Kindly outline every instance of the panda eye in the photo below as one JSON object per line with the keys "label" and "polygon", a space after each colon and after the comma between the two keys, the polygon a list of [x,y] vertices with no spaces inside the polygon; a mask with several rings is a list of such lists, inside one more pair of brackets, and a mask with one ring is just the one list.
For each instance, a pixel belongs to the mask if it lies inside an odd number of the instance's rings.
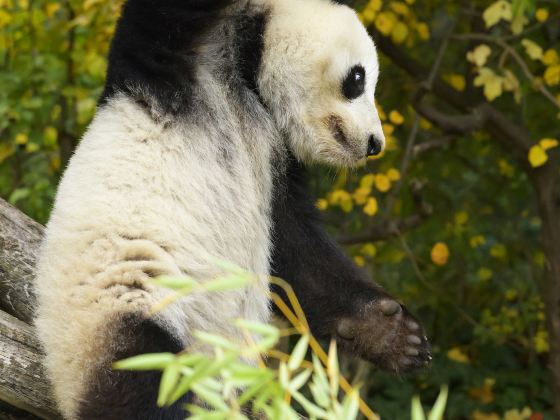
{"label": "panda eye", "polygon": [[355,99],[364,93],[365,87],[365,69],[360,65],[356,65],[350,69],[349,73],[345,78],[342,85],[342,91],[345,97],[349,100]]}

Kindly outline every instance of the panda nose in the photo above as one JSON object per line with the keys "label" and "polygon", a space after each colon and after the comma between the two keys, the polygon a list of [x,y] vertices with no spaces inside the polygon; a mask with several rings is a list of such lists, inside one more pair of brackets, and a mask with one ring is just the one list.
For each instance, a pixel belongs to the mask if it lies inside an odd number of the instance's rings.
{"label": "panda nose", "polygon": [[372,134],[368,139],[367,154],[368,157],[378,155],[382,150],[382,142],[376,137]]}

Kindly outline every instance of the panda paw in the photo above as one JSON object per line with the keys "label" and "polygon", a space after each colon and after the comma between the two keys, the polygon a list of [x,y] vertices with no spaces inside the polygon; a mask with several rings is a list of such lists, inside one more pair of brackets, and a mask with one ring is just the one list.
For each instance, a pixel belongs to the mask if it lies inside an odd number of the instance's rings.
{"label": "panda paw", "polygon": [[414,370],[428,365],[432,359],[431,348],[424,331],[419,322],[408,312],[406,308],[390,297],[384,297],[370,302],[361,309],[355,317],[341,318],[336,325],[336,334],[338,343],[342,348],[358,356],[370,361],[380,368],[398,373]]}

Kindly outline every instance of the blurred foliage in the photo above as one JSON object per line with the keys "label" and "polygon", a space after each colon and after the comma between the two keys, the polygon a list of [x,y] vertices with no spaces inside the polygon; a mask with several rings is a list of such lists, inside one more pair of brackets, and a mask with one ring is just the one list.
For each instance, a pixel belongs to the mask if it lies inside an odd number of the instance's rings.
{"label": "blurred foliage", "polygon": [[[365,363],[345,360],[340,363],[348,377],[361,377],[363,397],[385,419],[408,419],[412,395],[420,393],[427,408],[435,402],[441,384],[449,384],[447,419],[497,420],[551,419],[552,398],[546,366],[549,346],[542,300],[538,292],[545,260],[539,241],[541,222],[526,171],[484,131],[450,137],[417,115],[410,104],[417,85],[400,68],[380,53],[382,71],[376,95],[387,141],[386,151],[357,170],[314,169],[312,185],[331,232],[347,245],[353,259],[422,318],[434,347],[435,358],[432,369],[410,378],[398,378],[375,371]],[[27,0],[0,0],[0,195],[42,223],[47,220],[57,181],[72,151],[94,113],[104,78],[107,52],[121,2],[102,0],[69,1]],[[365,25],[379,36],[385,36],[409,55],[430,69],[451,27],[454,31],[437,72],[455,91],[490,103],[529,130],[535,142],[527,156],[528,167],[537,167],[558,156],[560,81],[560,5],[554,0],[445,1],[441,0],[363,0],[353,3]],[[411,229],[380,238],[352,241],[352,236],[419,213],[418,194],[431,207]],[[407,188],[412,179],[419,180],[420,192]]]}

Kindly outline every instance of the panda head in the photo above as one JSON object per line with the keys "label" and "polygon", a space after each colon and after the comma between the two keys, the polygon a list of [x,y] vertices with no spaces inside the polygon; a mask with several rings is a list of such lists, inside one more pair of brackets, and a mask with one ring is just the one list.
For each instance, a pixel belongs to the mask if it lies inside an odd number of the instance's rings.
{"label": "panda head", "polygon": [[354,12],[348,7],[332,3],[327,0],[282,0],[272,2],[268,23],[264,37],[264,49],[258,80],[260,94],[280,130],[286,135],[287,146],[298,159],[305,162],[325,163],[337,166],[352,166],[367,156],[378,154],[384,147],[384,138],[379,117],[375,106],[374,95],[379,69],[374,43]]}

